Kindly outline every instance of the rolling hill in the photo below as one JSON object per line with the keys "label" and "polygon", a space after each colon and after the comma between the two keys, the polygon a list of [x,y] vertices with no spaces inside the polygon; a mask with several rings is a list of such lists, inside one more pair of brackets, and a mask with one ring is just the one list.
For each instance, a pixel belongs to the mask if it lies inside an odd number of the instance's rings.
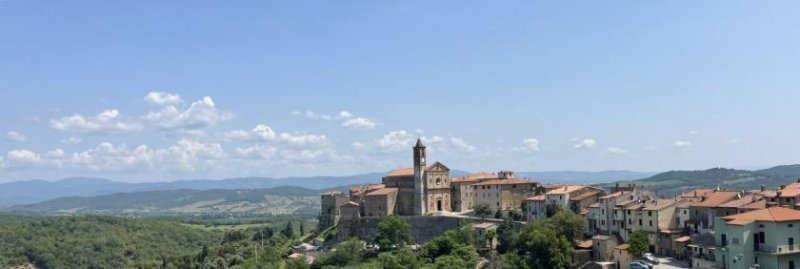
{"label": "rolling hill", "polygon": [[688,171],[671,171],[658,174],[647,178],[636,180],[619,181],[611,183],[599,184],[602,187],[613,187],[617,182],[621,185],[633,184],[657,191],[658,195],[670,196],[693,189],[700,187],[714,188],[719,187],[725,189],[741,189],[746,190],[759,188],[763,185],[767,188],[774,188],[791,183],[800,178],[800,165],[783,165],[766,169],[753,171],[722,168],[714,168],[706,170]]}
{"label": "rolling hill", "polygon": [[233,216],[260,215],[318,214],[320,203],[319,195],[322,191],[298,187],[277,187],[266,189],[206,190],[181,190],[151,191],[124,193],[87,197],[71,197],[59,198],[35,204],[15,206],[6,209],[7,212],[21,212],[51,214],[99,214],[122,215],[190,215],[225,214]]}

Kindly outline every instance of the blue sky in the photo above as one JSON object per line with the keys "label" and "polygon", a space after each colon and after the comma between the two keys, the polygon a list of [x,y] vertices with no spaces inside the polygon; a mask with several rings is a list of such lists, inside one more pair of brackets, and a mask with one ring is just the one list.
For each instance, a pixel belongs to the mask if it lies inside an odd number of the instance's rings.
{"label": "blue sky", "polygon": [[54,1],[0,0],[0,132],[0,181],[36,178],[54,179],[72,176],[100,176],[129,181],[147,181],[248,176],[343,175],[386,170],[411,164],[410,145],[419,136],[428,141],[431,157],[456,168],[474,171],[509,169],[521,171],[623,169],[645,171],[723,167],[756,168],[799,162],[796,152],[800,149],[797,105],[800,95],[800,30],[799,3],[792,1],[507,1],[499,2],[457,1],[306,1],[243,1],[239,2],[195,1]]}

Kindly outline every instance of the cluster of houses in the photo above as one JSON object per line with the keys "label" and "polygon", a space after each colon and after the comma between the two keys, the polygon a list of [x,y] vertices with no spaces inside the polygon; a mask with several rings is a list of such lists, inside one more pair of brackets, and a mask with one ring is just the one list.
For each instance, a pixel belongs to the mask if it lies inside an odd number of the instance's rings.
{"label": "cluster of houses", "polygon": [[[671,197],[659,197],[652,192],[632,185],[615,187],[609,190],[587,185],[557,184],[543,184],[524,178],[515,178],[512,171],[486,172],[451,178],[449,168],[438,161],[428,166],[425,161],[425,146],[418,140],[414,150],[414,167],[395,169],[382,178],[382,183],[352,187],[348,193],[332,192],[323,194],[320,227],[336,226],[339,222],[383,217],[391,215],[412,216],[468,216],[478,204],[487,204],[495,210],[520,210],[525,222],[548,218],[556,208],[570,210],[587,218],[589,229],[586,239],[578,244],[579,250],[587,254],[589,260],[608,268],[627,269],[633,257],[628,253],[628,241],[634,231],[644,231],[649,236],[649,253],[686,260],[695,268],[794,268],[800,261],[800,243],[794,243],[800,238],[800,181],[775,189],[740,191],[700,188]],[[486,235],[498,225],[489,221],[473,224],[480,246],[492,248],[497,242]]]}

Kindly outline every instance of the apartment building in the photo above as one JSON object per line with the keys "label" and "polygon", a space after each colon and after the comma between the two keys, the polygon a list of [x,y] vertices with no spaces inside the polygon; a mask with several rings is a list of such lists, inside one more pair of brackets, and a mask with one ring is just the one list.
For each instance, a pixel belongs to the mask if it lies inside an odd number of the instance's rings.
{"label": "apartment building", "polygon": [[793,269],[800,265],[800,217],[800,211],[783,207],[771,207],[733,215],[715,218],[714,235],[718,251],[715,251],[717,265],[723,268],[749,268],[756,265],[760,268],[786,268]]}

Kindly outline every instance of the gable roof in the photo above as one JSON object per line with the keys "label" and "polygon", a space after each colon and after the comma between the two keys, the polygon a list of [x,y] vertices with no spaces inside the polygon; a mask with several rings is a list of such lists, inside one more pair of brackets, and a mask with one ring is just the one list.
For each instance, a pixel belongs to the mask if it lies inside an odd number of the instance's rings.
{"label": "gable roof", "polygon": [[[443,171],[450,171],[450,169],[446,166],[440,162],[438,161],[435,162],[426,168],[426,171],[430,170],[435,167],[439,167],[443,168]],[[413,171],[412,169],[412,173],[413,175]]]}
{"label": "gable roof", "polygon": [[524,199],[526,201],[545,201],[546,198],[544,194],[541,195],[531,196]]}
{"label": "gable roof", "polygon": [[716,192],[709,193],[704,199],[693,204],[692,206],[697,207],[715,207],[735,199],[740,192],[734,191],[714,191]]}
{"label": "gable roof", "polygon": [[398,191],[397,188],[381,188],[370,192],[365,195],[369,196],[386,195],[393,193],[395,193]]}
{"label": "gable roof", "polygon": [[473,185],[503,185],[522,184],[533,184],[536,182],[532,181],[525,180],[519,179],[512,178],[508,179],[496,179],[490,180],[476,184]]}
{"label": "gable roof", "polygon": [[562,187],[555,188],[549,191],[548,194],[564,194],[571,193],[575,191],[577,191],[585,187],[586,186],[580,185],[565,185]]}
{"label": "gable roof", "polygon": [[414,168],[398,168],[389,172],[385,177],[403,177],[414,176]]}
{"label": "gable roof", "polygon": [[738,225],[745,225],[756,221],[775,222],[796,221],[800,221],[800,211],[782,207],[772,207],[723,217],[727,224]]}
{"label": "gable roof", "polygon": [[598,195],[602,192],[600,191],[594,190],[596,191],[589,191],[584,193],[570,198],[571,201],[581,201],[588,198]]}
{"label": "gable roof", "polygon": [[643,209],[646,210],[661,210],[675,205],[679,202],[673,199],[660,199],[658,200],[651,200],[646,202],[645,205]]}

